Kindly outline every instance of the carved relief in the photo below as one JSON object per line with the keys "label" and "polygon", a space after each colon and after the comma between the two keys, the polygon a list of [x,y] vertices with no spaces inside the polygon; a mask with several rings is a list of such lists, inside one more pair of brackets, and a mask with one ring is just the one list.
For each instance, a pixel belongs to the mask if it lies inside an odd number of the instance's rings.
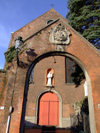
{"label": "carved relief", "polygon": [[56,51],[63,51],[61,52],[65,51],[65,49],[63,45],[56,45]]}
{"label": "carved relief", "polygon": [[66,28],[64,25],[60,24],[55,27],[53,28],[55,29],[51,29],[50,34],[50,38],[49,39],[51,43],[58,44],[63,44],[68,45],[70,42],[70,37],[69,39],[70,33]]}

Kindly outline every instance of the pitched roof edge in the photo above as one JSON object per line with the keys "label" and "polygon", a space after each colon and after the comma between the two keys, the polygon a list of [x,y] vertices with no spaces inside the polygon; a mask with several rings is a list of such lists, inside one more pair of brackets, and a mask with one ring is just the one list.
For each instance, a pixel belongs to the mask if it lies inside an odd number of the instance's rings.
{"label": "pitched roof edge", "polygon": [[57,14],[58,12],[57,13],[52,7],[51,9],[42,14],[34,19],[30,22],[26,24],[14,32],[13,31],[13,35],[14,33],[19,31],[20,30],[24,27],[30,24],[34,21],[43,16],[49,12],[51,11],[55,11]]}
{"label": "pitched roof edge", "polygon": [[[73,32],[77,34],[79,36],[81,36],[79,37],[83,39],[83,41],[85,41],[88,45],[88,46],[92,48],[96,51],[97,55],[98,53],[100,57],[100,51],[96,48],[92,45],[94,44],[92,44],[86,39],[78,32],[73,28],[71,27],[73,26],[69,25],[67,19],[65,18],[60,14],[52,8],[51,9],[39,16],[33,20],[22,27],[18,29],[18,30],[13,33],[14,35],[14,33],[19,31],[20,30],[24,27],[27,26],[27,25],[32,23],[32,22],[36,20],[40,17],[41,17],[51,11],[57,12],[56,13],[60,16],[61,16],[60,20],[61,20],[69,27],[71,28]],[[63,19],[61,19],[61,18],[62,18]],[[65,21],[64,22],[64,20],[65,20]]]}
{"label": "pitched roof edge", "polygon": [[[100,57],[100,51],[94,46],[93,45],[92,43],[91,43],[85,38],[77,31],[70,25],[69,26],[68,21],[66,22],[65,23],[66,19],[62,16],[63,17],[62,21],[69,27],[71,28],[73,32],[77,34],[79,36],[81,36],[79,37],[83,39],[83,41],[85,41],[88,45],[88,46],[92,48],[96,51],[97,55],[98,53]],[[63,21],[64,18],[65,21]]]}
{"label": "pitched roof edge", "polygon": [[48,27],[53,24],[60,20],[60,18],[57,19],[49,24],[43,27],[36,32],[35,32],[24,40],[24,42],[25,42],[31,38],[36,35],[40,32]]}
{"label": "pitched roof edge", "polygon": [[[96,52],[98,54],[99,54],[100,57],[100,51],[94,46],[93,45],[92,43],[91,43],[85,38],[77,31],[70,25],[68,24],[68,20],[61,15],[57,12],[54,10],[55,12],[61,16],[60,20],[62,17],[62,21],[69,27],[74,31],[72,32],[74,32],[84,40],[82,41],[85,41],[87,43],[89,47],[93,48]],[[63,21],[64,18],[65,21]]]}

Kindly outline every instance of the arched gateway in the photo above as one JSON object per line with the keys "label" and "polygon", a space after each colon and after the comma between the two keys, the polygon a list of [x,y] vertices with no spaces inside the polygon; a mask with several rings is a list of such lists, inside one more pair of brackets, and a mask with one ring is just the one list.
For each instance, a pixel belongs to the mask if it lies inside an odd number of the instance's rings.
{"label": "arched gateway", "polygon": [[[90,127],[91,133],[99,133],[100,131],[100,77],[100,53],[86,40],[76,32],[73,28],[69,26],[67,21],[53,9],[52,9],[38,18],[12,34],[9,48],[10,47],[14,46],[14,41],[18,36],[22,36],[24,44],[22,44],[21,50],[18,55],[19,60],[14,59],[8,63],[7,84],[7,89],[5,101],[5,107],[4,120],[5,130],[9,131],[9,133],[13,133],[44,132],[43,129],[44,127],[49,129],[53,126],[55,132],[60,132],[62,133],[68,130],[68,132],[72,132],[71,127],[77,126],[77,116],[80,116],[80,109],[77,103],[81,103],[82,99],[84,99],[84,82],[87,82],[88,93],[89,111],[89,115]],[[71,67],[77,65],[80,67],[85,76],[81,83],[76,86],[72,83],[73,81],[73,74],[77,70],[76,67]],[[12,106],[14,110],[9,113],[9,106],[11,110]],[[81,130],[85,130],[85,128]],[[75,82],[75,75],[74,80]]]}

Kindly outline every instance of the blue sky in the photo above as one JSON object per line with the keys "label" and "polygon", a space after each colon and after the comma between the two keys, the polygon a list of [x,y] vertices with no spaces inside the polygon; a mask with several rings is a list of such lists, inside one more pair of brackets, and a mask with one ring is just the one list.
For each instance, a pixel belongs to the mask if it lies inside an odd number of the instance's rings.
{"label": "blue sky", "polygon": [[69,0],[0,0],[0,69],[3,69],[4,63],[5,61],[4,52],[7,51],[7,50],[9,43],[11,35],[11,32],[14,32],[22,27],[31,21],[40,16],[44,13],[52,8],[52,7],[59,13],[63,16],[66,17],[66,15],[68,11],[67,6],[67,1]]}

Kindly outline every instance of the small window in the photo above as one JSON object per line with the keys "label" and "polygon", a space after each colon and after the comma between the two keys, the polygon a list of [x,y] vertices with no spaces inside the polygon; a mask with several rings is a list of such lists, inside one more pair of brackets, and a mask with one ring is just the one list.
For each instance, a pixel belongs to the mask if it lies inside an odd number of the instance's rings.
{"label": "small window", "polygon": [[68,83],[74,83],[72,73],[76,72],[75,71],[75,64],[76,64],[71,58],[67,57],[65,57],[65,82]]}
{"label": "small window", "polygon": [[72,59],[68,57],[66,57],[65,60],[65,79],[66,83],[72,83],[76,84],[76,86],[80,85],[82,80],[86,79],[85,78],[84,72],[82,70],[78,64]]}
{"label": "small window", "polygon": [[54,20],[48,20],[47,23],[48,24],[52,23]]}

